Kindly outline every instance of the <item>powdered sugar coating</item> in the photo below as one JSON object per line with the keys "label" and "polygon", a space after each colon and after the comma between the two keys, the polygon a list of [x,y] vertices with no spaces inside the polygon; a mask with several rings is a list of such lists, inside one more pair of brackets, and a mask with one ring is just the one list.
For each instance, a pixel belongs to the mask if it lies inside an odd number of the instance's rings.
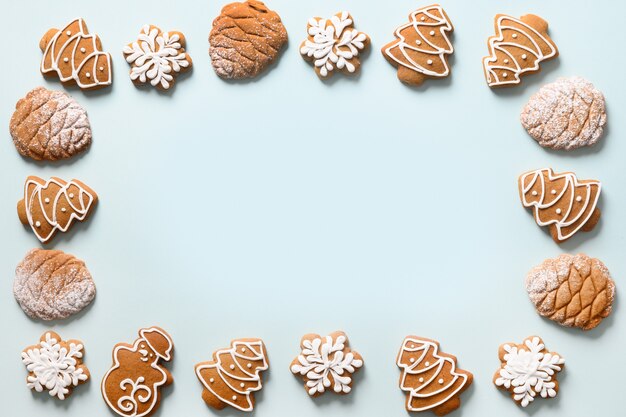
{"label": "powdered sugar coating", "polygon": [[528,132],[541,146],[556,149],[570,150],[585,146],[593,146],[602,136],[606,120],[605,102],[603,94],[599,91],[588,81],[580,77],[572,77],[570,78],[560,78],[555,82],[544,86],[531,98],[522,111],[521,116],[521,123]]}

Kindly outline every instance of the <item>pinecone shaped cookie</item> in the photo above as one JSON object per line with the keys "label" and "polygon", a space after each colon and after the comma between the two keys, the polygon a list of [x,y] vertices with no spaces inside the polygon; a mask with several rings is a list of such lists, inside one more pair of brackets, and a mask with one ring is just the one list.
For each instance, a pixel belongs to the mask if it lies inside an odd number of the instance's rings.
{"label": "pinecone shaped cookie", "polygon": [[615,296],[615,285],[606,266],[600,261],[583,254],[574,255],[563,254],[555,259],[548,259],[528,273],[526,280],[526,289],[539,314],[567,327],[578,327],[584,330],[589,330],[594,328],[611,313],[613,303]]}
{"label": "pinecone shaped cookie", "polygon": [[86,150],[92,142],[92,133],[86,111],[70,96],[64,92],[49,90],[43,87],[37,87],[17,102],[16,109],[11,118],[9,128],[15,147],[21,155],[37,160],[45,160],[54,161],[71,157]]}

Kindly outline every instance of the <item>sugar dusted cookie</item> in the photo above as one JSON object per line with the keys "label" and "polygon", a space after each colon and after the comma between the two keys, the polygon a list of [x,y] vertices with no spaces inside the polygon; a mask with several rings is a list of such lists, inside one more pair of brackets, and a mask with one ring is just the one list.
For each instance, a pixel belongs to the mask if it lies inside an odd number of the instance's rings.
{"label": "sugar dusted cookie", "polygon": [[256,77],[261,73],[276,59],[288,39],[287,32],[278,14],[267,7],[263,2],[256,0],[231,3],[223,7],[220,15],[214,20],[213,25],[209,38],[210,47],[209,52],[214,70],[219,77],[226,79],[247,79]]}
{"label": "sugar dusted cookie", "polygon": [[130,77],[135,84],[148,84],[163,90],[167,90],[172,87],[178,74],[192,68],[192,61],[185,49],[186,42],[183,34],[177,31],[165,32],[153,25],[143,25],[137,40],[129,44],[124,48],[123,53],[126,60],[131,66]]}
{"label": "sugar dusted cookie", "polygon": [[84,348],[82,342],[75,340],[63,341],[58,334],[52,331],[48,331],[42,335],[39,344],[27,347],[21,354],[22,361],[28,371],[27,382],[27,387],[38,392],[48,391],[50,396],[63,400],[70,395],[75,387],[86,382],[90,376],[89,370],[83,363]]}
{"label": "sugar dusted cookie", "polygon": [[32,319],[51,320],[63,319],[78,313],[92,302],[96,294],[96,287],[91,275],[84,262],[70,255],[58,250],[31,249],[16,268],[16,274],[13,287],[13,293],[23,311]]}
{"label": "sugar dusted cookie", "polygon": [[133,344],[120,343],[115,346],[113,352],[113,365],[104,376],[101,386],[102,394],[105,402],[112,411],[121,416],[128,417],[141,417],[151,415],[157,411],[161,400],[161,388],[173,383],[173,378],[169,371],[163,366],[162,361],[169,362],[172,358],[174,345],[170,336],[162,329],[158,327],[142,328]]}
{"label": "sugar dusted cookie", "polygon": [[290,369],[293,374],[301,376],[304,382],[304,387],[310,396],[316,397],[325,393],[328,388],[337,394],[348,394],[352,391],[353,376],[364,364],[360,354],[350,349],[345,332],[337,331],[325,337],[315,334],[306,334],[301,341],[301,354],[292,361]]}
{"label": "sugar dusted cookie", "polygon": [[432,411],[435,415],[442,416],[459,408],[461,403],[460,396],[471,384],[474,376],[469,372],[456,367],[457,357],[440,351],[438,342],[428,339],[415,336],[406,336],[397,358],[397,365],[401,370],[400,389],[406,393],[406,409],[410,412]]}
{"label": "sugar dusted cookie", "polygon": [[368,35],[355,29],[352,16],[345,10],[328,19],[316,17],[309,19],[307,27],[308,38],[300,44],[300,52],[304,59],[313,63],[315,71],[319,77],[323,79],[331,76],[338,71],[348,74],[355,74],[360,69],[360,59],[359,54],[369,46],[370,40]]}
{"label": "sugar dusted cookie", "polygon": [[520,119],[523,126],[532,137],[543,147],[554,149],[570,150],[596,144],[602,136],[607,119],[604,96],[588,81],[580,77],[571,77],[569,78],[559,78],[556,82],[545,85],[535,94],[531,98],[522,111]]}
{"label": "sugar dusted cookie", "polygon": [[557,395],[559,388],[557,377],[558,372],[562,371],[564,367],[564,360],[558,353],[548,351],[540,337],[532,336],[524,340],[523,344],[507,343],[501,345],[498,352],[501,363],[500,369],[494,374],[493,381],[497,388],[508,390],[516,403],[525,408],[539,395],[543,398],[553,398]]}
{"label": "sugar dusted cookie", "polygon": [[84,108],[65,92],[49,90],[43,87],[37,87],[17,102],[16,109],[11,118],[9,128],[15,147],[21,155],[37,160],[55,161],[69,158],[86,150],[92,142],[92,133],[87,113]]}
{"label": "sugar dusted cookie", "polygon": [[440,5],[435,4],[415,10],[409,16],[409,22],[397,28],[394,34],[396,39],[381,48],[383,55],[391,65],[397,68],[397,76],[402,82],[412,85],[420,85],[428,78],[440,78],[447,77],[450,73],[448,61],[448,55],[452,54],[454,50],[448,36],[454,29],[449,17]]}
{"label": "sugar dusted cookie", "polygon": [[504,87],[518,85],[521,81],[521,76],[540,71],[540,62],[558,57],[558,50],[556,45],[548,35],[548,23],[540,17],[532,14],[526,15],[518,19],[508,15],[498,14],[495,18],[495,36],[490,37],[488,41],[489,55],[483,59],[483,66],[486,79],[489,87]]}
{"label": "sugar dusted cookie", "polygon": [[72,21],[62,29],[51,29],[44,35],[39,44],[43,54],[40,70],[44,76],[57,76],[61,82],[72,85],[76,85],[82,89],[98,89],[112,84],[112,71],[110,54],[103,52],[100,38],[94,34],[90,34],[83,19],[79,18]]}
{"label": "sugar dusted cookie", "polygon": [[37,237],[43,244],[50,241],[58,231],[67,232],[75,220],[80,221],[85,220],[93,209],[98,198],[96,193],[80,181],[74,179],[68,182],[54,176],[47,181],[35,176],[29,176],[26,181],[24,189],[24,198],[18,202],[17,209],[19,218],[22,223],[30,226]]}
{"label": "sugar dusted cookie", "polygon": [[229,405],[241,411],[249,412],[253,411],[255,404],[255,398],[254,393],[262,389],[262,378],[261,373],[269,369],[269,363],[265,346],[261,339],[251,338],[233,340],[228,348],[218,350],[213,353],[213,360],[199,363],[195,367],[195,372],[203,387],[202,397],[207,404],[216,409],[222,409]]}
{"label": "sugar dusted cookie", "polygon": [[567,327],[577,327],[587,331],[599,325],[602,320],[610,315],[615,297],[615,285],[606,266],[599,259],[591,258],[584,254],[573,255],[567,254],[561,254],[555,259],[546,259],[542,264],[535,267],[529,272],[526,278],[526,289],[539,314]]}
{"label": "sugar dusted cookie", "polygon": [[580,180],[571,172],[556,174],[549,168],[545,168],[528,172],[520,176],[518,183],[520,196],[523,206],[531,209],[538,225],[549,227],[550,233],[554,241],[558,243],[564,242],[579,231],[591,231],[599,220],[601,212],[597,206],[601,189],[601,183],[596,180]]}

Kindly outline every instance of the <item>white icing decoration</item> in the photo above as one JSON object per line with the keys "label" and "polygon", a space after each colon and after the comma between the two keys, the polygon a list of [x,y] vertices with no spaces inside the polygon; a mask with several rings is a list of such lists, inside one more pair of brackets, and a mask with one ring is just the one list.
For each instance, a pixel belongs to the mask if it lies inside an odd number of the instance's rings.
{"label": "white icing decoration", "polygon": [[353,381],[350,375],[363,365],[363,361],[355,358],[353,352],[343,353],[346,339],[346,335],[340,335],[334,341],[330,335],[323,338],[315,338],[311,340],[305,340],[302,342],[303,348],[301,353],[297,358],[299,363],[291,366],[292,373],[303,375],[308,379],[306,383],[309,395],[313,395],[316,393],[322,393],[332,385],[329,376],[332,376],[334,383],[333,390],[338,393],[349,393],[351,390],[350,383]]}
{"label": "white icing decoration", "polygon": [[27,387],[41,393],[45,389],[49,391],[49,395],[63,400],[69,392],[69,388],[75,387],[82,381],[86,381],[89,377],[84,372],[82,368],[76,368],[77,362],[76,358],[82,358],[83,344],[69,343],[69,349],[62,347],[57,339],[52,337],[50,333],[46,333],[45,340],[41,341],[38,348],[30,349],[22,353],[22,361],[29,372],[34,374],[27,377]]}
{"label": "white icing decoration", "polygon": [[[403,344],[397,360],[397,365],[402,371],[402,376],[400,382],[400,389],[409,393],[406,404],[409,411],[414,412],[426,411],[434,408],[444,403],[454,397],[466,384],[468,376],[462,373],[456,372],[456,364],[454,360],[449,357],[440,355],[438,345],[430,340],[420,339],[406,338]],[[412,407],[412,398],[427,398],[432,396],[436,396],[450,389],[442,399],[438,401],[423,407]],[[428,387],[446,367],[450,370],[445,372],[452,377],[448,384],[435,390],[429,389]],[[429,379],[425,380],[421,375],[418,380],[422,385],[415,387],[407,383],[407,377],[411,375],[419,375],[423,374]],[[420,357],[409,365],[402,362],[403,353],[416,354]],[[432,364],[428,361],[422,362],[430,350],[433,356],[438,359]],[[441,386],[445,382],[442,378],[437,381]],[[432,375],[428,376],[433,369]],[[457,383],[461,379],[462,383]],[[459,385],[454,387],[455,383]]]}
{"label": "white icing decoration", "polygon": [[526,407],[539,393],[543,398],[556,396],[555,383],[552,379],[555,371],[560,371],[565,360],[558,355],[550,353],[542,353],[544,346],[537,336],[524,342],[528,350],[507,344],[502,347],[507,353],[503,356],[506,363],[503,369],[499,371],[499,377],[495,380],[495,385],[507,388],[514,387],[514,400],[519,401],[522,407]]}
{"label": "white icing decoration", "polygon": [[348,27],[354,22],[348,12],[344,11],[328,19],[314,18],[309,19],[307,34],[313,37],[312,41],[307,39],[301,47],[300,50],[301,55],[305,55],[314,58],[314,64],[319,70],[321,76],[325,77],[336,68],[341,69],[345,69],[351,73],[355,72],[356,68],[349,60],[359,55],[359,50],[363,50],[367,39],[367,34]]}
{"label": "white icing decoration", "polygon": [[122,380],[120,384],[120,389],[126,392],[130,388],[128,395],[120,397],[117,403],[118,409],[130,416],[135,416],[138,409],[139,403],[147,403],[153,395],[151,388],[142,383],[145,381],[144,377],[140,376],[134,381],[129,378]]}
{"label": "white icing decoration", "polygon": [[173,78],[172,71],[178,73],[183,68],[189,67],[190,63],[186,52],[181,52],[182,46],[180,42],[180,36],[176,33],[162,32],[157,28],[144,25],[137,40],[124,48],[123,52],[128,63],[133,65],[131,69],[130,77],[133,81],[138,80],[143,83],[148,82],[153,86],[160,85],[163,89],[168,89]]}
{"label": "white icing decoration", "polygon": [[[260,372],[268,369],[269,365],[266,359],[264,351],[263,344],[260,340],[250,341],[237,340],[232,343],[232,348],[218,350],[214,355],[217,359],[216,363],[210,362],[204,363],[197,365],[195,370],[198,378],[206,389],[212,393],[223,402],[241,411],[253,411],[253,405],[250,397],[251,393],[262,389],[262,383]],[[219,395],[205,380],[202,375],[201,371],[215,368],[225,384],[234,391],[244,396],[246,404],[245,406],[240,406],[233,402],[238,398],[232,395],[232,400]],[[222,355],[227,355],[237,366],[237,370],[244,374],[242,376],[233,375],[226,370],[221,358]],[[254,373],[249,372],[241,367],[237,359],[242,360],[261,361],[261,365],[255,369]],[[239,346],[245,346],[252,356],[247,356],[237,352]],[[234,386],[228,381],[232,379],[238,381],[242,381],[239,388]],[[248,387],[243,390],[240,387],[245,387],[244,381],[250,383]],[[235,369],[231,363],[230,369]],[[213,383],[213,377],[208,381]]]}
{"label": "white icing decoration", "polygon": [[[454,52],[454,48],[450,42],[446,33],[452,31],[452,26],[450,22],[445,19],[445,14],[442,7],[438,5],[433,5],[413,11],[410,16],[410,22],[399,27],[395,30],[395,36],[401,41],[398,43],[394,43],[385,49],[383,53],[399,64],[417,72],[433,77],[446,77],[450,71],[445,56]],[[444,69],[439,72],[435,71],[431,68],[426,68],[416,62],[412,59],[407,51],[415,51],[426,54],[436,55],[443,65]],[[419,30],[421,26],[436,27],[441,36],[446,42],[446,46],[443,48],[437,46],[422,36]],[[425,42],[426,49],[419,48],[409,45],[401,32],[405,29],[411,27],[423,40],[415,42],[418,46]],[[402,53],[404,60],[397,59],[391,51],[398,47]],[[424,23],[423,15],[419,22],[416,17],[420,14],[426,14],[429,18],[429,23]],[[441,18],[432,13],[437,11]],[[430,32],[431,36],[435,34],[434,30]],[[431,64],[432,60],[428,60],[428,64]]]}
{"label": "white icing decoration", "polygon": [[[550,58],[556,56],[557,51],[552,42],[542,35],[535,29],[519,19],[509,16],[499,16],[496,22],[497,31],[496,36],[490,38],[488,43],[489,45],[490,56],[483,58],[483,64],[487,77],[487,82],[489,86],[496,86],[508,84],[518,84],[521,82],[520,75],[525,72],[538,70],[540,62]],[[503,47],[512,46],[525,50],[536,58],[533,67],[522,68],[511,54]],[[533,47],[529,47],[521,43],[506,42],[503,30],[511,30],[520,33],[526,37]],[[496,50],[510,57],[515,66],[515,68],[501,66],[496,64],[497,59],[496,54]],[[513,79],[504,81],[500,80],[497,75],[497,69],[504,69],[513,72]],[[535,39],[535,37],[539,38],[550,51],[546,54],[542,53],[542,49]],[[507,19],[516,25],[520,25],[525,31],[516,26],[504,23]],[[528,55],[523,54],[521,59],[526,60]],[[512,38],[518,38],[517,33],[513,33]]]}
{"label": "white icing decoration", "polygon": [[[601,182],[593,180],[587,180],[582,184],[573,173],[554,174],[550,168],[544,168],[523,174],[520,180],[523,195],[522,202],[525,208],[533,208],[533,214],[538,225],[542,226],[555,225],[557,231],[558,239],[562,241],[569,238],[582,228],[593,214],[601,192]],[[546,221],[542,221],[539,216],[539,210],[543,210],[548,209],[558,202],[568,189],[571,189],[571,195],[570,200],[567,204],[567,209],[565,215],[560,219],[555,219]],[[546,187],[544,174],[547,174],[549,180],[552,181],[560,179],[565,179],[565,184],[562,191],[558,196],[553,198],[551,202],[547,203],[541,202],[545,199]],[[580,207],[577,215],[567,221],[572,212],[575,190],[579,187],[584,187],[586,197],[582,207]],[[537,182],[539,182],[541,190],[535,201],[528,201],[527,194],[530,189],[534,188]],[[588,212],[579,225],[568,233],[563,235],[563,229],[581,220],[581,216]],[[592,187],[598,188],[595,198],[591,201]],[[553,189],[550,194],[556,195],[557,191]],[[586,210],[589,205],[593,206],[590,210]]]}

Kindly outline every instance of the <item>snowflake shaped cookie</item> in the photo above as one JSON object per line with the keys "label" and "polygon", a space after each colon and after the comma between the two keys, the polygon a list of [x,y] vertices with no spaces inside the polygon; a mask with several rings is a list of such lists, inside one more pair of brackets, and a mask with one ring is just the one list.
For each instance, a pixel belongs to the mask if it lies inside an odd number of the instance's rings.
{"label": "snowflake shaped cookie", "polygon": [[123,51],[126,61],[131,65],[130,78],[135,84],[144,84],[149,83],[153,86],[167,91],[175,82],[174,76],[191,68],[192,64],[191,58],[185,50],[185,38],[183,34],[175,31],[169,32],[164,32],[159,28],[153,25],[145,25],[141,30],[137,41],[127,45]]}
{"label": "snowflake shaped cookie", "polygon": [[559,386],[556,376],[564,367],[564,359],[557,353],[548,351],[543,343],[542,339],[535,335],[524,340],[523,344],[506,343],[500,346],[499,357],[502,363],[500,368],[495,374],[493,380],[496,386],[509,391],[514,401],[523,407],[528,406],[538,394],[543,398],[554,398],[557,394]]}
{"label": "snowflake shaped cookie", "polygon": [[347,12],[343,11],[327,19],[317,17],[309,19],[307,27],[308,38],[300,45],[300,52],[304,59],[313,63],[317,75],[322,79],[332,76],[335,69],[348,74],[356,73],[360,66],[359,53],[369,46],[370,40],[368,35],[355,29],[351,15]]}
{"label": "snowflake shaped cookie", "polygon": [[42,335],[39,344],[27,347],[22,353],[22,361],[28,370],[27,383],[28,388],[41,392],[45,389],[52,396],[62,400],[71,394],[73,388],[87,381],[90,376],[89,369],[82,363],[83,353],[83,344],[76,340],[63,341],[59,335],[51,331]]}
{"label": "snowflake shaped cookie", "polygon": [[349,348],[347,337],[345,333],[338,331],[325,337],[315,334],[306,334],[301,341],[301,353],[290,365],[291,372],[302,377],[309,395],[314,397],[323,394],[330,387],[336,394],[349,394],[353,380],[351,376],[363,366],[363,360],[360,354]]}

